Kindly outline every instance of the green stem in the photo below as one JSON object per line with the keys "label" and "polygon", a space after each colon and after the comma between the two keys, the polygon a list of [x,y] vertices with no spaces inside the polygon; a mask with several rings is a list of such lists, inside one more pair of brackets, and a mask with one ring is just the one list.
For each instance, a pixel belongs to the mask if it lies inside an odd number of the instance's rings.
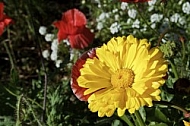
{"label": "green stem", "polygon": [[189,113],[187,110],[179,106],[169,102],[165,101],[153,101],[154,104],[163,105],[174,108],[183,112],[184,113]]}
{"label": "green stem", "polygon": [[128,124],[128,126],[134,126],[132,122],[131,122],[128,118],[125,114],[119,118],[123,119],[122,120]]}
{"label": "green stem", "polygon": [[182,61],[184,61],[185,57],[185,46],[184,42],[180,42],[182,43]]}
{"label": "green stem", "polygon": [[[40,105],[40,104],[28,97],[27,100],[28,100],[34,103],[39,107],[42,109],[44,108]],[[6,91],[10,93],[12,95],[16,97],[18,97],[18,95],[14,93],[10,90],[8,88],[4,87]]]}
{"label": "green stem", "polygon": [[178,78],[179,80],[179,77],[177,73],[177,71],[174,64],[170,61],[169,62],[171,65],[172,70],[177,81]]}
{"label": "green stem", "polygon": [[11,65],[12,70],[14,68],[14,64],[11,54],[11,52],[10,52],[6,42],[10,41],[7,39],[3,41],[3,44],[7,53],[8,54]]}
{"label": "green stem", "polygon": [[29,107],[29,109],[30,109],[35,120],[37,121],[38,125],[39,126],[43,126],[39,120],[36,116],[35,112],[33,111],[32,107],[28,101],[24,98],[24,99],[26,103]]}
{"label": "green stem", "polygon": [[139,124],[139,126],[146,126],[143,120],[141,115],[140,115],[139,111],[135,111],[135,113],[134,113]]}
{"label": "green stem", "polygon": [[17,99],[17,103],[16,107],[17,105],[16,109],[17,107],[16,112],[16,116],[17,114],[16,121],[16,126],[20,126],[21,125],[20,112],[21,114],[20,110],[21,112],[21,107],[20,107],[23,96],[24,95],[21,95],[17,97],[18,101]]}
{"label": "green stem", "polygon": [[134,115],[135,114],[131,114],[131,116],[135,124],[135,126],[139,126],[139,125]]}

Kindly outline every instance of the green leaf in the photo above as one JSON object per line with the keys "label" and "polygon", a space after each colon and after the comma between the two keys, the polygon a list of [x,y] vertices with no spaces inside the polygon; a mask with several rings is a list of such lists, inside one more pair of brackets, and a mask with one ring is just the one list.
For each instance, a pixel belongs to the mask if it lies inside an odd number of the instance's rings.
{"label": "green leaf", "polygon": [[147,126],[169,126],[165,123],[162,123],[152,122]]}
{"label": "green leaf", "polygon": [[162,123],[160,122],[166,123],[170,123],[170,122],[166,115],[158,108],[150,108],[152,109],[147,109],[147,121],[152,122],[157,122]]}
{"label": "green leaf", "polygon": [[112,126],[123,126],[121,122],[121,121],[116,119],[116,120],[113,121],[111,125]]}

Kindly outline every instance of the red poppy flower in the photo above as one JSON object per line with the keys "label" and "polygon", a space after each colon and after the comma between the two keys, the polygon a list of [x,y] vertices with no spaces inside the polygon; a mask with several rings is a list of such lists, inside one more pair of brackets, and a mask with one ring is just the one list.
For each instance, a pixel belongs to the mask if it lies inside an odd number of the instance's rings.
{"label": "red poppy flower", "polygon": [[122,2],[147,2],[151,0],[149,0],[119,0]]}
{"label": "red poppy flower", "polygon": [[1,36],[3,32],[5,27],[9,25],[12,21],[11,17],[10,19],[7,15],[5,15],[3,11],[4,11],[4,4],[2,3],[0,3],[0,34]]}
{"label": "red poppy flower", "polygon": [[62,19],[53,23],[53,25],[59,29],[57,36],[58,36],[58,40],[59,42],[64,39],[69,39],[71,47],[74,48],[78,49],[82,49],[88,46],[92,42],[94,38],[94,34],[85,26],[87,22],[86,19],[85,15],[77,9],[72,9],[67,11],[62,15]]}
{"label": "red poppy flower", "polygon": [[86,89],[87,88],[83,88],[78,85],[77,80],[77,79],[80,75],[80,69],[83,68],[83,64],[85,63],[87,58],[91,58],[96,57],[95,50],[96,49],[92,49],[86,52],[82,55],[81,56],[76,62],[72,69],[71,82],[71,87],[73,92],[79,100],[83,101],[87,101],[87,100],[90,95],[91,94],[87,95],[84,95],[84,93]]}

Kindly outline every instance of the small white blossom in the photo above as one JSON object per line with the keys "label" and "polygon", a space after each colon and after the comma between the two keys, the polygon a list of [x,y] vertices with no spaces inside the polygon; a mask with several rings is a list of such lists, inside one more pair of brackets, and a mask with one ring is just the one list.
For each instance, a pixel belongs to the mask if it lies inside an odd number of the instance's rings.
{"label": "small white blossom", "polygon": [[102,12],[104,13],[101,13],[97,19],[97,21],[105,21],[106,18],[109,18],[109,13]]}
{"label": "small white blossom", "polygon": [[126,10],[128,5],[129,4],[125,2],[121,2],[121,8],[122,10]]}
{"label": "small white blossom", "polygon": [[170,18],[170,21],[176,23],[178,22],[181,17],[178,13],[173,14]]}
{"label": "small white blossom", "polygon": [[128,18],[130,19],[127,19],[127,24],[131,24],[133,22],[132,19]]}
{"label": "small white blossom", "polygon": [[178,5],[181,5],[183,2],[183,0],[180,0],[178,3]]}
{"label": "small white blossom", "polygon": [[118,9],[115,9],[111,11],[114,13],[118,12]]}
{"label": "small white blossom", "polygon": [[151,0],[149,1],[148,2],[149,7],[150,6],[154,6],[156,2],[156,0]]}
{"label": "small white blossom", "polygon": [[54,36],[54,34],[51,34],[49,33],[45,35],[45,39],[47,42],[51,42],[53,40]]}
{"label": "small white blossom", "polygon": [[155,22],[160,22],[163,17],[163,15],[161,14],[153,14],[152,16],[151,14],[150,20],[153,24]]}
{"label": "small white blossom", "polygon": [[56,61],[58,57],[57,55],[57,51],[54,51],[52,52],[50,57],[52,61]]}
{"label": "small white blossom", "polygon": [[148,11],[151,12],[154,8],[154,6],[149,6]]}
{"label": "small white blossom", "polygon": [[73,50],[71,50],[70,53],[70,61],[72,61],[73,60],[75,55],[74,54]]}
{"label": "small white blossom", "polygon": [[140,28],[140,21],[137,19],[133,22],[132,27],[133,28]]}
{"label": "small white blossom", "polygon": [[133,19],[135,19],[136,15],[137,15],[137,11],[135,9],[131,9],[129,10],[128,11],[128,16]]}
{"label": "small white blossom", "polygon": [[44,26],[40,26],[39,31],[39,32],[41,35],[45,35],[47,32],[47,28]]}
{"label": "small white blossom", "polygon": [[182,26],[183,25],[186,23],[186,20],[182,17],[179,18],[179,22]]}
{"label": "small white blossom", "polygon": [[47,59],[48,58],[50,54],[48,50],[44,50],[42,53],[42,56]]}
{"label": "small white blossom", "polygon": [[[64,39],[63,42],[64,43],[66,43],[66,45],[70,46],[70,43],[68,39]],[[57,40],[57,42],[58,42],[58,41]]]}
{"label": "small white blossom", "polygon": [[121,28],[120,29],[120,24],[119,24],[116,22],[114,23],[110,26],[110,32],[113,34],[118,33]]}
{"label": "small white blossom", "polygon": [[141,29],[139,30],[143,32],[147,31],[147,26],[145,26]]}
{"label": "small white blossom", "polygon": [[156,28],[156,24],[154,22],[152,25],[151,23],[151,28],[154,28],[152,29]]}
{"label": "small white blossom", "polygon": [[56,60],[55,63],[56,63],[56,67],[59,68],[61,63],[64,61],[60,60]]}
{"label": "small white blossom", "polygon": [[153,10],[154,8],[155,3],[156,5],[156,0],[152,0],[148,1],[149,8],[148,9],[149,12]]}
{"label": "small white blossom", "polygon": [[117,14],[116,13],[114,17],[116,21],[119,19],[119,15]]}
{"label": "small white blossom", "polygon": [[56,39],[55,38],[51,44],[51,50],[53,51],[57,51],[58,49],[58,40]]}
{"label": "small white blossom", "polygon": [[190,14],[190,3],[189,2],[185,2],[182,6],[182,11],[186,14]]}
{"label": "small white blossom", "polygon": [[98,30],[101,30],[103,27],[103,23],[102,22],[98,22],[97,27]]}

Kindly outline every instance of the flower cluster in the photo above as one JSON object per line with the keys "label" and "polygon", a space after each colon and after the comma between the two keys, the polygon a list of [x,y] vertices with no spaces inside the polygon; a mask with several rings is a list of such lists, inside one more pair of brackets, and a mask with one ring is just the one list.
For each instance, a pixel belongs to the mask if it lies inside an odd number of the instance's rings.
{"label": "flower cluster", "polygon": [[70,53],[70,61],[74,60],[73,59],[73,49],[82,49],[89,46],[93,41],[94,37],[94,33],[93,33],[86,27],[87,21],[86,17],[85,16],[82,12],[77,9],[74,8],[67,11],[62,14],[62,19],[58,21],[53,22],[53,24],[58,30],[57,37],[52,33],[47,33],[47,29],[44,25],[39,28],[39,32],[40,34],[45,36],[45,40],[48,42],[51,42],[51,54],[48,52],[50,52],[48,49],[44,50],[42,54],[44,58],[48,59],[50,55],[50,59],[55,62],[56,67],[58,67],[59,68],[61,63],[64,62],[61,60],[65,58],[60,56],[59,57],[58,52],[62,50],[59,50],[60,44],[65,44],[67,49],[71,47],[71,49],[69,49]]}

